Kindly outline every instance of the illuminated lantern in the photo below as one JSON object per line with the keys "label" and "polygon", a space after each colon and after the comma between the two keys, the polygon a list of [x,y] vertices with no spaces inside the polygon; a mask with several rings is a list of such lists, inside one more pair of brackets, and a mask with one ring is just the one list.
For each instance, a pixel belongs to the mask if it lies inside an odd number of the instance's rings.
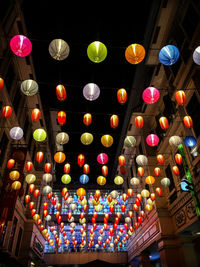
{"label": "illuminated lantern", "polygon": [[193,136],[188,136],[184,138],[184,142],[185,146],[189,147],[193,147],[196,146],[197,142],[196,138]]}
{"label": "illuminated lantern", "polygon": [[125,202],[127,199],[127,195],[128,194],[124,193],[122,195],[122,200]]}
{"label": "illuminated lantern", "polygon": [[130,147],[134,147],[136,144],[136,140],[134,136],[126,136],[125,141],[124,139],[124,143],[125,147],[130,148]]}
{"label": "illuminated lantern", "polygon": [[129,188],[127,192],[128,196],[131,197],[133,196],[133,189]]}
{"label": "illuminated lantern", "polygon": [[186,103],[186,96],[184,91],[180,90],[178,91],[177,91],[175,95],[176,101],[178,105],[185,105]]}
{"label": "illuminated lantern", "polygon": [[143,128],[143,117],[141,116],[137,116],[135,119],[135,124],[136,128]]}
{"label": "illuminated lantern", "polygon": [[189,116],[185,116],[183,119],[184,124],[186,128],[190,128],[193,127],[193,122],[191,117]]}
{"label": "illuminated lantern", "polygon": [[135,44],[137,43],[133,44],[132,44],[127,47],[125,51],[125,57],[127,61],[131,64],[137,64],[143,61],[143,60],[145,56],[145,50],[143,46],[139,44]]}
{"label": "illuminated lantern", "polygon": [[27,183],[29,184],[33,184],[35,181],[36,180],[36,176],[33,174],[29,174],[25,176],[27,177],[25,178]]}
{"label": "illuminated lantern", "polygon": [[9,118],[11,116],[12,112],[12,107],[10,106],[4,106],[2,112],[2,116],[5,118]]}
{"label": "illuminated lantern", "polygon": [[117,93],[117,99],[120,104],[122,104],[126,103],[127,99],[127,93],[125,89],[123,88],[122,88],[118,90]]}
{"label": "illuminated lantern", "polygon": [[42,222],[42,220],[40,219],[37,220],[37,225],[40,225]]}
{"label": "illuminated lantern", "polygon": [[86,145],[90,145],[93,141],[93,135],[90,133],[84,133],[82,134],[80,139],[82,144]]}
{"label": "illuminated lantern", "polygon": [[65,87],[62,85],[60,84],[56,86],[56,95],[58,100],[60,101],[64,101],[66,99],[67,95]]}
{"label": "illuminated lantern", "polygon": [[20,175],[20,173],[18,171],[14,170],[15,171],[11,171],[9,174],[9,178],[14,181],[19,179]]}
{"label": "illuminated lantern", "polygon": [[95,41],[93,42],[88,46],[87,51],[88,58],[93,62],[95,63],[99,63],[105,60],[105,59],[107,55],[107,50],[106,46],[101,42],[99,41]]}
{"label": "illuminated lantern", "polygon": [[150,194],[148,190],[147,189],[143,189],[141,192],[141,196],[145,198],[148,198]]}
{"label": "illuminated lantern", "polygon": [[30,195],[26,195],[25,198],[25,202],[26,204],[29,203],[30,199]]}
{"label": "illuminated lantern", "polygon": [[179,168],[177,166],[173,166],[172,169],[172,170],[175,175],[179,175],[180,173]]}
{"label": "illuminated lantern", "polygon": [[11,49],[14,54],[20,57],[24,57],[28,56],[31,52],[32,50],[32,46],[31,42],[26,36],[22,35],[15,35],[10,41],[10,47]]}
{"label": "illuminated lantern", "polygon": [[172,146],[173,145],[178,147],[182,142],[182,141],[181,137],[177,136],[171,136],[169,139],[169,144]]}
{"label": "illuminated lantern", "polygon": [[41,113],[39,109],[37,108],[36,108],[32,110],[31,117],[32,121],[38,121],[40,119]]}
{"label": "illuminated lantern", "polygon": [[44,209],[43,214],[45,218],[48,214],[48,211],[46,210],[45,211]]}
{"label": "illuminated lantern", "polygon": [[139,208],[138,205],[134,204],[133,207],[134,211],[138,211]]}
{"label": "illuminated lantern", "polygon": [[126,168],[124,166],[120,166],[120,173],[123,175],[127,174],[126,173]]}
{"label": "illuminated lantern", "polygon": [[60,144],[61,145],[67,144],[69,140],[69,135],[68,134],[64,132],[61,132],[57,134],[56,137],[56,143]]}
{"label": "illuminated lantern", "polygon": [[111,195],[110,196],[109,194],[107,199],[110,204],[112,201],[113,201]]}
{"label": "illuminated lantern", "polygon": [[141,204],[140,201],[142,201],[141,197],[139,200],[138,196],[135,200],[135,204],[138,206],[142,205]]}
{"label": "illuminated lantern", "polygon": [[107,176],[108,174],[108,168],[105,164],[103,167],[102,165],[102,174],[103,176]]}
{"label": "illuminated lantern", "polygon": [[177,62],[178,59],[180,54],[179,55],[179,50],[176,46],[172,45],[167,45],[163,47],[159,52],[159,61],[164,65],[168,66],[172,65]]}
{"label": "illuminated lantern", "polygon": [[90,170],[90,168],[88,164],[84,164],[83,169],[84,174],[88,174]]}
{"label": "illuminated lantern", "polygon": [[86,113],[85,115],[84,113],[83,119],[83,123],[87,126],[89,126],[91,124],[92,120],[92,115],[90,113]]}
{"label": "illuminated lantern", "polygon": [[90,101],[94,101],[95,100],[99,97],[100,93],[100,88],[94,83],[88,83],[88,84],[84,86],[83,91],[83,95],[85,98],[86,99]]}
{"label": "illuminated lantern", "polygon": [[70,173],[70,164],[68,163],[67,162],[64,166],[64,173],[66,174]]}
{"label": "illuminated lantern", "polygon": [[125,157],[122,155],[121,154],[118,158],[118,162],[120,166],[124,166],[125,164]]}
{"label": "illuminated lantern", "polygon": [[131,219],[133,216],[133,212],[132,211],[128,211],[128,215]]}
{"label": "illuminated lantern", "polygon": [[200,47],[199,46],[194,50],[193,55],[193,61],[198,65],[200,65]]}
{"label": "illuminated lantern", "polygon": [[35,189],[35,185],[34,184],[30,184],[29,187],[29,192],[32,193],[33,193]]}
{"label": "illuminated lantern", "polygon": [[145,212],[143,211],[144,210],[140,211],[140,216],[143,217],[145,216]]}
{"label": "illuminated lantern", "polygon": [[36,153],[36,161],[40,163],[43,161],[44,153],[40,151]]}
{"label": "illuminated lantern", "polygon": [[169,128],[169,123],[167,118],[165,117],[161,117],[159,120],[159,122],[161,129],[165,130]]}
{"label": "illuminated lantern", "polygon": [[102,145],[106,147],[110,147],[113,143],[113,137],[110,135],[104,135],[101,137],[101,141]]}
{"label": "illuminated lantern", "polygon": [[106,178],[103,176],[98,176],[97,179],[97,183],[102,186],[106,184]]}
{"label": "illuminated lantern", "polygon": [[110,208],[109,208],[111,213],[115,212],[114,211],[114,206],[112,205],[111,204]]}
{"label": "illuminated lantern", "polygon": [[117,115],[112,115],[110,118],[110,125],[114,130],[117,126],[118,128],[119,120],[119,119]]}
{"label": "illuminated lantern", "polygon": [[35,204],[33,203],[35,202],[30,202],[29,204],[29,208],[30,210],[33,209]]}
{"label": "illuminated lantern", "polygon": [[106,153],[100,153],[97,157],[97,159],[98,163],[102,164],[106,164],[108,160],[108,157]]}
{"label": "illuminated lantern", "polygon": [[41,129],[37,129],[33,132],[33,136],[34,140],[39,141],[37,142],[42,142],[46,139],[47,135],[45,130],[40,128]]}
{"label": "illuminated lantern", "polygon": [[34,191],[34,196],[36,199],[39,195],[40,191],[37,189],[35,190]]}
{"label": "illuminated lantern", "polygon": [[101,194],[100,190],[96,190],[94,196],[95,197],[98,199],[100,198],[100,194]]}
{"label": "illuminated lantern", "polygon": [[68,190],[65,186],[64,188],[63,188],[61,193],[63,197],[67,194]]}
{"label": "illuminated lantern", "polygon": [[11,186],[12,189],[15,190],[19,190],[21,187],[21,182],[17,181],[14,181]]}
{"label": "illuminated lantern", "polygon": [[50,173],[51,171],[51,163],[45,163],[44,169],[46,173]]}
{"label": "illuminated lantern", "polygon": [[129,227],[127,222],[126,224],[125,222],[124,227],[127,231]]}
{"label": "illuminated lantern", "polygon": [[182,159],[183,161],[182,156],[182,155],[178,153],[175,155],[175,159],[176,163],[180,165],[181,163],[182,165]]}
{"label": "illuminated lantern", "polygon": [[149,146],[153,147],[158,145],[159,141],[159,137],[155,134],[151,134],[146,137],[146,142]]}
{"label": "illuminated lantern", "polygon": [[125,205],[121,205],[121,211],[124,212],[125,212],[126,206]]}
{"label": "illuminated lantern", "polygon": [[43,187],[43,194],[47,194],[47,195],[52,192],[52,187],[48,185],[47,185]]}
{"label": "illuminated lantern", "polygon": [[114,190],[113,191],[112,190],[110,194],[111,198],[116,199],[117,198],[119,194],[118,191]]}
{"label": "illuminated lantern", "polygon": [[2,90],[4,83],[4,82],[3,78],[0,78],[0,92]]}
{"label": "illuminated lantern", "polygon": [[66,41],[65,41],[61,39],[54,39],[54,41],[53,39],[49,45],[49,52],[52,58],[54,58],[56,60],[60,61],[66,59],[68,57],[70,50],[69,46]]}
{"label": "illuminated lantern", "polygon": [[156,158],[158,163],[162,165],[163,163],[164,165],[165,159],[164,161],[164,156],[161,154],[159,154],[159,156],[158,154]]}
{"label": "illuminated lantern", "polygon": [[35,95],[38,91],[38,85],[36,81],[29,79],[27,80],[26,80],[21,83],[21,87],[20,88],[23,94],[28,95],[26,96],[31,96]]}
{"label": "illuminated lantern", "polygon": [[59,210],[60,210],[61,206],[61,204],[59,203],[56,204],[56,209]]}
{"label": "illuminated lantern", "polygon": [[63,163],[65,161],[66,157],[64,153],[62,152],[56,152],[54,156],[54,159],[56,163]]}
{"label": "illuminated lantern", "polygon": [[62,174],[61,180],[63,184],[69,184],[71,181],[71,176],[68,174],[64,174],[63,176]]}
{"label": "illuminated lantern", "polygon": [[51,199],[53,194],[52,191],[48,193],[47,196],[48,199]]}
{"label": "illuminated lantern", "polygon": [[135,222],[134,225],[135,229],[138,229],[139,225],[138,222]]}
{"label": "illuminated lantern", "polygon": [[157,167],[155,168],[154,169],[154,173],[156,177],[160,176],[160,169],[161,168]]}
{"label": "illuminated lantern", "polygon": [[80,196],[85,196],[86,191],[85,190],[84,188],[79,188],[78,190],[77,188],[76,194],[77,192],[77,196],[82,197]]}
{"label": "illuminated lantern", "polygon": [[63,111],[59,111],[57,115],[57,120],[60,125],[64,125],[66,121],[66,113]]}
{"label": "illuminated lantern", "polygon": [[155,193],[151,193],[150,196],[150,198],[153,202],[155,199]]}
{"label": "illuminated lantern", "polygon": [[15,160],[13,159],[9,159],[7,163],[7,168],[9,169],[13,168],[15,164]]}
{"label": "illuminated lantern", "polygon": [[83,154],[79,154],[78,157],[78,164],[81,168],[84,164],[85,160],[85,156]]}
{"label": "illuminated lantern", "polygon": [[161,181],[161,185],[165,186],[166,187],[170,185],[170,179],[166,177],[164,178],[162,178]]}
{"label": "illuminated lantern", "polygon": [[160,95],[159,90],[154,87],[149,87],[144,90],[142,95],[143,101],[147,103],[148,104],[152,104],[156,103],[159,99]]}
{"label": "illuminated lantern", "polygon": [[136,158],[136,163],[140,166],[144,166],[148,164],[148,158],[144,155],[138,155]]}
{"label": "illuminated lantern", "polygon": [[143,175],[144,177],[144,168],[142,167],[138,167],[137,172],[138,170],[138,175],[142,177]]}
{"label": "illuminated lantern", "polygon": [[134,177],[130,179],[130,183],[132,186],[136,186],[139,185],[140,182],[138,178]]}
{"label": "illuminated lantern", "polygon": [[88,175],[84,174],[82,175],[81,175],[79,179],[80,183],[84,184],[88,183],[89,179]]}
{"label": "illuminated lantern", "polygon": [[[141,202],[142,201],[142,197],[141,194],[137,194],[137,199]],[[139,205],[138,203],[137,205]]]}
{"label": "illuminated lantern", "polygon": [[15,140],[20,140],[23,136],[23,130],[19,127],[13,127],[12,129],[11,127],[9,134],[10,132],[10,137]]}
{"label": "illuminated lantern", "polygon": [[30,161],[26,162],[26,170],[28,171],[32,171],[33,165],[34,164]]}
{"label": "illuminated lantern", "polygon": [[[31,216],[33,217],[36,213],[36,209],[32,209],[31,212]],[[30,204],[30,203],[29,202],[29,204]]]}
{"label": "illuminated lantern", "polygon": [[121,176],[116,176],[114,179],[114,183],[117,185],[119,185],[123,184],[124,180]]}
{"label": "illuminated lantern", "polygon": [[43,178],[42,176],[43,181],[47,183],[51,182],[53,177],[52,176],[50,173],[47,173],[43,174]]}

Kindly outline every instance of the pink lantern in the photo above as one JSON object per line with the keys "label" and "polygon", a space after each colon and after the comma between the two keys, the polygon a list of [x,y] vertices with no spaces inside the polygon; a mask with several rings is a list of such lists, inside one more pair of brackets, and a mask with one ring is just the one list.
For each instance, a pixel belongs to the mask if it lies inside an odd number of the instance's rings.
{"label": "pink lantern", "polygon": [[154,87],[150,87],[146,88],[143,92],[142,97],[145,103],[146,102],[148,104],[152,104],[158,101],[158,100],[160,96],[160,94],[158,90]]}
{"label": "pink lantern", "polygon": [[20,57],[24,57],[28,56],[31,52],[32,50],[32,46],[31,42],[26,36],[20,35],[16,35],[11,39],[10,44],[11,49],[15,55],[19,56]]}
{"label": "pink lantern", "polygon": [[159,141],[159,137],[158,136],[154,134],[149,134],[151,135],[148,135],[146,139],[146,143],[150,146],[153,147],[157,145],[158,145]]}
{"label": "pink lantern", "polygon": [[108,158],[107,154],[103,153],[100,153],[97,157],[97,159],[98,163],[102,164],[106,164],[108,160]]}

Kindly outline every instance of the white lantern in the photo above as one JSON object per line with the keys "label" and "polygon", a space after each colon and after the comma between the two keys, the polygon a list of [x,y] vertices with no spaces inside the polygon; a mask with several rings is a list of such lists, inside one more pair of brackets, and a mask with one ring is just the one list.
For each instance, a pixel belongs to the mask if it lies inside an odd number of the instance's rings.
{"label": "white lantern", "polygon": [[172,147],[173,145],[178,147],[182,142],[182,138],[179,136],[171,136],[169,139],[169,143]]}
{"label": "white lantern", "polygon": [[20,140],[23,136],[23,132],[22,128],[18,127],[14,127],[10,129],[10,137],[15,140]]}
{"label": "white lantern", "polygon": [[70,210],[74,211],[75,209],[76,211],[77,205],[74,203],[73,203],[69,205]]}
{"label": "white lantern", "polygon": [[126,217],[125,220],[125,222],[129,224],[130,222],[131,224],[131,218],[130,217]]}
{"label": "white lantern", "polygon": [[110,195],[112,199],[116,199],[118,196],[119,195],[117,191],[115,190],[113,190],[110,194]]}
{"label": "white lantern", "polygon": [[21,89],[22,93],[28,96],[32,96],[36,94],[38,91],[38,85],[36,81],[29,79],[28,80],[24,80],[21,84]]}
{"label": "white lantern", "polygon": [[85,197],[83,200],[79,202],[81,206],[82,205],[83,206],[87,204],[87,199]]}
{"label": "white lantern", "polygon": [[114,243],[111,242],[110,245],[111,248],[114,247]]}
{"label": "white lantern", "polygon": [[52,192],[52,187],[48,185],[44,186],[43,190],[43,194],[48,194]]}
{"label": "white lantern", "polygon": [[162,178],[161,181],[161,185],[165,186],[166,187],[170,185],[170,179],[166,177],[164,178]]}
{"label": "white lantern", "polygon": [[125,147],[130,148],[130,147],[134,147],[136,144],[136,140],[134,136],[126,136],[125,141],[124,139],[124,143]]}
{"label": "white lantern", "polygon": [[63,145],[67,143],[68,143],[69,139],[69,135],[68,134],[64,132],[61,132],[57,134],[56,137],[56,143],[60,144],[58,145]]}
{"label": "white lantern", "polygon": [[130,179],[130,183],[132,186],[136,186],[140,184],[140,182],[138,178],[134,177]]}
{"label": "white lantern", "polygon": [[72,222],[70,225],[71,228],[75,228],[76,224],[77,223]]}
{"label": "white lantern", "polygon": [[68,205],[72,203],[73,201],[73,197],[69,196],[67,200],[66,201],[67,206]]}
{"label": "white lantern", "polygon": [[48,214],[45,218],[46,221],[50,221],[51,219],[51,215]]}
{"label": "white lantern", "polygon": [[139,166],[144,166],[148,164],[148,158],[144,155],[139,155],[136,157],[136,161]]}
{"label": "white lantern", "polygon": [[36,178],[37,177],[33,174],[29,174],[25,176],[27,177],[25,179],[28,184],[33,184],[35,182]]}
{"label": "white lantern", "polygon": [[94,83],[88,83],[83,89],[83,94],[86,99],[90,101],[96,100],[99,97],[100,93],[100,88]]}
{"label": "white lantern", "polygon": [[74,217],[73,216],[69,219],[68,220],[69,224],[70,223],[74,222]]}
{"label": "white lantern", "polygon": [[60,61],[66,59],[68,57],[70,50],[69,45],[64,40],[60,39],[54,39],[54,41],[53,39],[49,45],[49,52],[52,57],[53,58]]}
{"label": "white lantern", "polygon": [[43,181],[47,183],[51,182],[52,180],[52,174],[48,173],[44,173],[46,174],[43,174]]}

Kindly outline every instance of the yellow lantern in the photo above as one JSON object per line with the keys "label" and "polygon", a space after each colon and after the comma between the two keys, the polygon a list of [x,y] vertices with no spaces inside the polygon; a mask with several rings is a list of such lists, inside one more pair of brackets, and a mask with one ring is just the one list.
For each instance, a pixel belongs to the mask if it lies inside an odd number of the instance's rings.
{"label": "yellow lantern", "polygon": [[25,181],[29,184],[33,184],[35,182],[36,178],[37,177],[33,174],[28,174],[25,179],[27,180]]}
{"label": "yellow lantern", "polygon": [[90,145],[93,141],[93,135],[90,133],[83,133],[81,136],[80,141],[81,139],[82,144],[86,145]]}
{"label": "yellow lantern", "polygon": [[114,179],[114,183],[118,185],[119,185],[123,184],[124,180],[121,176],[116,176]]}
{"label": "yellow lantern", "polygon": [[102,205],[100,204],[96,205],[95,204],[94,208],[97,212],[102,210]]}
{"label": "yellow lantern", "polygon": [[33,216],[33,220],[36,221],[40,218],[40,215],[39,214],[36,214]]}
{"label": "yellow lantern", "polygon": [[14,170],[15,171],[11,171],[9,174],[9,178],[12,180],[14,180],[14,181],[19,179],[20,175],[20,173],[18,171]]}
{"label": "yellow lantern", "polygon": [[106,178],[103,176],[98,176],[97,181],[98,184],[102,186],[106,184]]}
{"label": "yellow lantern", "polygon": [[152,176],[147,176],[145,180],[146,184],[150,185],[154,184],[155,180],[156,179]]}
{"label": "yellow lantern", "polygon": [[148,198],[147,200],[147,204],[151,205],[152,207],[155,203],[155,201],[152,201],[151,198]]}
{"label": "yellow lantern", "polygon": [[17,181],[14,181],[12,184],[12,189],[15,190],[19,190],[21,187],[21,182]]}
{"label": "yellow lantern", "polygon": [[145,206],[145,210],[150,211],[153,209],[153,206],[148,204]]}
{"label": "yellow lantern", "polygon": [[102,145],[106,147],[110,147],[113,143],[113,137],[110,135],[104,135],[101,137],[101,141]]}
{"label": "yellow lantern", "polygon": [[145,198],[148,198],[150,194],[150,193],[147,189],[143,189],[141,192],[141,196]]}

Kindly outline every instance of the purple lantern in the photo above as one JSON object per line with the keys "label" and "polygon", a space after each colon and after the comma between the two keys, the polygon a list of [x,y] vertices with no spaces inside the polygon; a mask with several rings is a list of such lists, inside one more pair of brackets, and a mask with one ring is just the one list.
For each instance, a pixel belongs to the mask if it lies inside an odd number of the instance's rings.
{"label": "purple lantern", "polygon": [[142,97],[145,103],[146,102],[148,104],[152,104],[158,101],[158,100],[160,96],[160,94],[158,90],[154,87],[150,87],[146,88],[143,92]]}
{"label": "purple lantern", "polygon": [[90,101],[96,100],[99,97],[100,93],[100,88],[94,83],[89,83],[86,85],[85,86],[83,90],[83,94],[86,99]]}
{"label": "purple lantern", "polygon": [[146,139],[146,143],[150,146],[153,147],[157,145],[158,145],[159,141],[159,137],[158,136],[154,134],[149,134],[151,135],[148,135]]}
{"label": "purple lantern", "polygon": [[16,35],[11,39],[10,44],[11,49],[15,55],[19,56],[20,57],[24,57],[28,56],[31,52],[32,50],[32,46],[31,42],[26,36],[20,35]]}
{"label": "purple lantern", "polygon": [[100,153],[97,157],[97,159],[98,163],[102,164],[106,164],[108,160],[108,158],[107,154],[103,153]]}

